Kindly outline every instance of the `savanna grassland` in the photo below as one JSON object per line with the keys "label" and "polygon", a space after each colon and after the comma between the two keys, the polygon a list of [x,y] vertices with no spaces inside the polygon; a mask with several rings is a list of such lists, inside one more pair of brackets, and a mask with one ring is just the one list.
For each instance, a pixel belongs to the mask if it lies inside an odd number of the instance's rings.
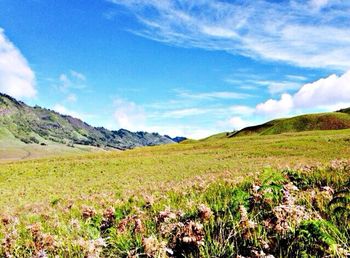
{"label": "savanna grassland", "polygon": [[349,218],[350,130],[319,131],[260,136],[246,136],[229,138],[222,134],[200,141],[186,141],[180,144],[138,148],[123,152],[107,152],[3,163],[0,167],[0,207],[2,244],[0,254],[6,257],[111,257],[321,257],[346,257],[349,253]]}

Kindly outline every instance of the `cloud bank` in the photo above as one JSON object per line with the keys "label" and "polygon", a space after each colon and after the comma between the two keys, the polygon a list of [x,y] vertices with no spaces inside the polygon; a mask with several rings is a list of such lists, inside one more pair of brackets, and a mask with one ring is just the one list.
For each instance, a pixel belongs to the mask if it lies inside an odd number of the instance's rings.
{"label": "cloud bank", "polygon": [[35,77],[34,73],[29,66],[27,61],[16,47],[5,35],[4,30],[0,28],[0,92],[5,93],[17,98],[31,98],[36,96]]}
{"label": "cloud bank", "polygon": [[309,109],[318,109],[330,111],[343,107],[350,107],[350,71],[349,71],[340,76],[333,74],[325,78],[322,78],[312,83],[304,84],[294,95],[286,94],[282,94],[281,98],[277,100],[273,99],[270,99],[263,103],[256,105],[256,114],[271,116],[285,115],[299,110],[301,111],[305,111]]}

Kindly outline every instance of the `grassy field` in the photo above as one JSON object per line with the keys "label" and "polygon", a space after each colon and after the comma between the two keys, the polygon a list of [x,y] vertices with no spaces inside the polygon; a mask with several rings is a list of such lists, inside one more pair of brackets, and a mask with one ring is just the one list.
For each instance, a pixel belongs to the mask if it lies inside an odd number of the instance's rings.
{"label": "grassy field", "polygon": [[[336,216],[332,217],[326,205],[334,196],[316,197],[317,207],[311,202],[311,189],[320,192],[326,186],[337,192],[345,187],[350,175],[350,167],[340,162],[333,169],[329,162],[336,159],[350,159],[350,130],[338,130],[283,134],[270,136],[247,136],[226,139],[222,134],[200,141],[192,141],[163,146],[141,148],[123,152],[98,153],[5,163],[0,165],[0,210],[3,223],[0,235],[3,239],[2,255],[29,256],[49,255],[91,257],[95,255],[125,257],[129,256],[160,257],[173,255],[177,257],[230,257],[239,254],[251,257],[264,257],[253,254],[260,252],[270,253],[279,257],[308,255],[312,257],[323,254],[344,257],[348,243],[349,225],[338,226]],[[291,223],[290,228],[275,232],[263,226],[269,216],[275,213],[276,207],[284,207],[286,187],[290,183],[304,189],[298,192],[293,208],[303,207],[305,214]],[[292,231],[295,237],[303,237],[309,227],[319,231],[320,237],[302,247],[293,242]],[[264,189],[260,194],[260,206],[254,206],[248,201],[254,198],[254,182]],[[285,246],[292,247],[287,253],[282,251]],[[303,178],[304,186],[294,178]],[[263,241],[267,242],[268,248],[263,248]],[[275,220],[270,227],[278,227]],[[310,252],[314,244],[315,254]],[[248,233],[243,229],[251,227]],[[328,242],[321,237],[329,237]],[[294,168],[286,172],[287,167]]]}
{"label": "grassy field", "polygon": [[65,145],[48,141],[42,141],[47,143],[43,146],[38,144],[26,144],[16,138],[9,132],[4,128],[0,128],[0,161],[1,163],[10,161],[19,160],[31,159],[61,155],[62,156],[67,155],[87,153],[92,152],[96,152],[97,148],[89,146],[77,145],[73,148]]}

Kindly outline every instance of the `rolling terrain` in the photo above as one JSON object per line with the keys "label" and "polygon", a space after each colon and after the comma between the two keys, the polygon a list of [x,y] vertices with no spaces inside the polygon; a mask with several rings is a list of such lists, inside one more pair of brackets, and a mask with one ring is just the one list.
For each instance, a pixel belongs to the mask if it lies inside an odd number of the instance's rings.
{"label": "rolling terrain", "polygon": [[223,134],[200,141],[189,140],[176,144],[139,148],[122,152],[105,152],[5,163],[0,166],[0,216],[1,220],[0,235],[4,243],[0,250],[1,255],[27,256],[92,257],[233,257],[239,255],[246,257],[263,257],[270,254],[276,257],[346,257],[349,247],[349,211],[347,202],[341,202],[347,195],[350,172],[350,129],[301,132],[272,135],[256,135],[228,138]]}
{"label": "rolling terrain", "polygon": [[123,129],[116,131],[111,131],[101,127],[93,127],[78,119],[70,116],[62,115],[51,110],[42,108],[37,106],[31,107],[7,95],[0,94],[0,159],[20,159],[63,154],[91,152],[91,151],[111,149],[123,150],[143,146],[150,146],[171,143],[175,143],[172,139],[155,133],[139,132],[133,132]]}

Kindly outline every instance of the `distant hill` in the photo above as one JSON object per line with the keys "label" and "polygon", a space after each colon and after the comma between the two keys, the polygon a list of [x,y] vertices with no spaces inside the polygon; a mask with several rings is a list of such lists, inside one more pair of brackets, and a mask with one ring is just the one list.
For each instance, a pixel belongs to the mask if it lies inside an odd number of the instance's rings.
{"label": "distant hill", "polygon": [[292,132],[296,132],[318,130],[331,130],[346,129],[350,128],[350,108],[335,112],[312,114],[303,115],[290,118],[280,119],[273,120],[263,124],[249,127],[247,127],[237,132],[229,134],[229,137],[249,135],[269,135],[285,133]]}
{"label": "distant hill", "polygon": [[164,136],[171,140],[175,142],[179,143],[186,140],[188,139],[186,137],[178,136],[177,136],[173,138],[168,135],[166,135]]}
{"label": "distant hill", "polygon": [[15,99],[7,95],[0,93],[0,141],[5,138],[13,138],[27,144],[35,144],[43,146],[52,143],[57,143],[72,146],[76,144],[103,148],[128,149],[140,146],[147,146],[174,143],[174,141],[157,133],[137,132],[133,132],[123,129],[115,131],[111,131],[102,127],[94,127],[76,118],[69,116],[60,114],[54,111],[37,106],[31,107],[22,102]]}
{"label": "distant hill", "polygon": [[339,110],[336,112],[346,113],[350,114],[350,108],[347,108]]}

